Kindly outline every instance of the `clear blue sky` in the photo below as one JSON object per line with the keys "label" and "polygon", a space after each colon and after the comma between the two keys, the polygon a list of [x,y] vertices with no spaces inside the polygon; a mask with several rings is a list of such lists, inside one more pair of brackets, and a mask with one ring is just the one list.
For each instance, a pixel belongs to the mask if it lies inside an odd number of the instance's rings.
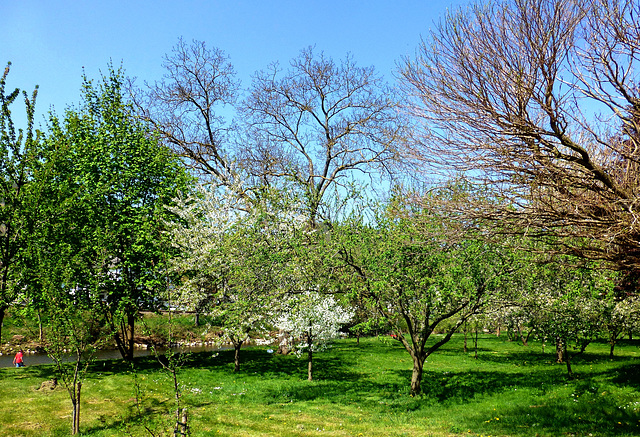
{"label": "clear blue sky", "polygon": [[[463,0],[371,0],[367,1],[333,0],[320,1],[198,0],[84,0],[2,0],[0,10],[2,21],[0,28],[0,62],[3,68],[8,60],[12,62],[8,88],[18,87],[31,91],[36,84],[40,86],[36,118],[40,123],[51,106],[60,114],[68,104],[78,104],[83,66],[89,78],[97,78],[112,59],[116,66],[122,62],[128,76],[134,76],[141,80],[154,81],[162,76],[161,60],[182,36],[187,41],[194,39],[205,41],[209,47],[219,47],[229,55],[244,88],[249,87],[251,75],[275,60],[285,64],[306,46],[313,45],[335,59],[343,58],[349,51],[360,66],[372,65],[391,82],[397,61],[403,56],[413,54],[420,40],[448,9],[467,3]],[[13,113],[23,112],[16,107]]]}

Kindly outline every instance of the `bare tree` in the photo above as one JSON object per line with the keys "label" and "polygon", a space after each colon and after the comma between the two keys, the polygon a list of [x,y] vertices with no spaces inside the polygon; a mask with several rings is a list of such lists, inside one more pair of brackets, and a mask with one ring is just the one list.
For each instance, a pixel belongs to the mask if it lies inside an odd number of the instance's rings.
{"label": "bare tree", "polygon": [[394,92],[376,73],[373,67],[358,67],[350,56],[338,63],[322,54],[315,54],[313,48],[306,48],[290,64],[290,68],[285,71],[276,63],[255,74],[251,90],[243,105],[243,113],[247,122],[250,147],[244,148],[241,157],[244,165],[251,175],[266,184],[284,180],[292,181],[305,198],[308,217],[312,226],[324,215],[328,190],[346,186],[357,172],[369,178],[375,172],[386,172],[398,158],[397,149],[405,137],[405,125],[400,114]]}
{"label": "bare tree", "polygon": [[503,231],[507,227],[558,242],[557,250],[586,258],[603,259],[628,272],[640,269],[640,231],[637,212],[640,187],[639,146],[640,105],[638,67],[640,39],[640,4],[633,0],[506,0],[479,4],[447,15],[420,44],[415,58],[403,60],[401,72],[404,88],[411,96],[410,110],[424,121],[420,145],[407,151],[411,157],[429,164],[429,168],[455,172],[477,183],[486,190],[485,202],[479,196],[471,206],[459,204],[451,207],[468,215],[493,220]]}
{"label": "bare tree", "polygon": [[233,150],[230,146],[229,134],[232,129],[221,114],[232,110],[238,96],[239,84],[235,71],[226,54],[218,48],[209,49],[204,42],[194,41],[189,45],[181,39],[164,61],[165,74],[162,80],[152,84],[146,83],[143,90],[131,86],[131,94],[141,117],[150,123],[163,139],[198,175],[221,185],[233,185],[236,181],[237,175],[234,169],[234,161]]}

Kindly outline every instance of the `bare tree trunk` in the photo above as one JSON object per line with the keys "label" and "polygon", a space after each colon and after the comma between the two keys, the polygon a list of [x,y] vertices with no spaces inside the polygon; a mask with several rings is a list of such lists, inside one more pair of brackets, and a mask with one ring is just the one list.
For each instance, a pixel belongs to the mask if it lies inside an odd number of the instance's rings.
{"label": "bare tree trunk", "polygon": [[423,373],[424,360],[422,360],[419,356],[413,355],[413,368],[411,382],[411,395],[415,396],[421,393],[421,384]]}
{"label": "bare tree trunk", "polygon": [[2,330],[3,322],[5,315],[6,309],[9,307],[5,306],[0,306],[0,341],[2,337]]}
{"label": "bare tree trunk", "polygon": [[78,382],[73,384],[70,390],[73,391],[72,398],[72,435],[75,435],[79,433],[80,421],[80,402],[82,382]]}
{"label": "bare tree trunk", "polygon": [[477,361],[478,355],[478,326],[476,326],[475,331],[474,348],[475,350],[474,357]]}
{"label": "bare tree trunk", "polygon": [[616,340],[615,339],[611,339],[610,342],[610,348],[609,359],[613,359],[614,357],[614,349],[616,344]]}
{"label": "bare tree trunk", "polygon": [[241,347],[243,343],[242,339],[241,341],[235,341],[233,342],[234,348],[234,372],[238,372],[240,369],[240,359],[239,359]]}
{"label": "bare tree trunk", "polygon": [[467,321],[465,321],[463,330],[464,332],[464,343],[463,350],[465,354],[468,352],[467,341],[467,333],[468,335],[467,326]]}
{"label": "bare tree trunk", "polygon": [[564,339],[563,339],[559,337],[557,338],[556,339],[556,351],[557,363],[561,363],[564,362],[564,357],[566,350],[566,345]]}
{"label": "bare tree trunk", "polygon": [[567,370],[569,379],[570,378],[571,380],[574,376],[571,365],[571,358],[569,353],[568,353],[566,341],[564,342],[563,343],[563,353],[566,363]]}

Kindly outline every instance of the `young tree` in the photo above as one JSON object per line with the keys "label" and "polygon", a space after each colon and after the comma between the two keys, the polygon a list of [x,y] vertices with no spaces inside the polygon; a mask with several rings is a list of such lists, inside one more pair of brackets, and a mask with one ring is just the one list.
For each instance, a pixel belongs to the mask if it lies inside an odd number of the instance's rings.
{"label": "young tree", "polygon": [[24,253],[35,219],[37,209],[30,199],[29,185],[32,181],[33,170],[38,163],[40,148],[40,133],[34,129],[34,112],[38,86],[30,96],[23,91],[26,113],[26,128],[16,130],[11,114],[11,107],[20,95],[20,90],[16,89],[5,95],[7,78],[10,70],[10,63],[8,63],[0,80],[0,339],[2,331],[2,324],[6,310],[10,307],[25,283],[20,279],[24,264]]}
{"label": "young tree", "polygon": [[308,366],[308,381],[313,380],[313,354],[329,347],[331,341],[339,337],[339,329],[344,325],[350,322],[353,317],[352,311],[343,307],[331,296],[323,295],[316,292],[305,292],[291,297],[285,306],[285,310],[276,322],[276,326],[298,340],[295,353],[300,357],[306,350]]}
{"label": "young tree", "polygon": [[468,217],[481,217],[497,223],[502,233],[505,229],[545,238],[561,253],[610,261],[619,269],[632,273],[640,267],[639,234],[637,222],[638,191],[640,187],[640,158],[638,73],[640,24],[639,3],[633,0],[510,0],[485,2],[448,14],[421,43],[415,58],[404,60],[401,74],[406,91],[411,97],[410,110],[425,122],[420,147],[408,151],[437,169],[459,172],[494,191],[490,202],[475,201],[472,205],[452,204],[450,209],[465,212]]}
{"label": "young tree", "polygon": [[170,204],[177,191],[184,188],[189,178],[169,150],[157,142],[146,127],[133,118],[131,107],[122,96],[123,72],[110,67],[108,76],[104,76],[97,86],[85,76],[83,82],[83,101],[80,110],[67,109],[62,120],[53,113],[50,122],[49,148],[64,150],[66,162],[65,173],[53,176],[69,186],[78,208],[80,222],[75,225],[76,233],[84,239],[84,244],[78,249],[93,276],[92,280],[101,285],[104,295],[104,308],[114,332],[117,347],[125,359],[132,359],[133,353],[135,321],[142,307],[151,305],[166,282],[159,269],[165,257],[161,229],[162,221],[170,214],[163,206]]}

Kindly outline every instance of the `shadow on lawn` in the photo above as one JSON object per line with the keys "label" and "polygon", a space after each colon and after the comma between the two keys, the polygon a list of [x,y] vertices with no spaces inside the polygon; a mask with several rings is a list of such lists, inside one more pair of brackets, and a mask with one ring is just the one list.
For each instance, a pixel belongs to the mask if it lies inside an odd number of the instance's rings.
{"label": "shadow on lawn", "polygon": [[[565,366],[553,363],[553,354],[527,349],[512,349],[495,355],[488,350],[481,351],[476,369],[460,371],[434,371],[425,366],[422,386],[424,395],[415,399],[409,396],[410,370],[385,370],[389,378],[356,372],[351,362],[345,362],[331,353],[319,354],[314,357],[314,382],[306,383],[307,363],[306,359],[267,353],[264,348],[249,348],[241,350],[241,370],[237,376],[244,378],[274,379],[274,385],[264,384],[253,400],[257,402],[278,403],[323,400],[340,404],[359,404],[382,414],[401,414],[422,410],[426,415],[432,406],[469,405],[469,411],[460,420],[457,427],[487,434],[506,434],[515,436],[571,434],[584,435],[591,433],[602,435],[640,435],[640,407],[630,404],[629,408],[617,404],[618,397],[607,397],[605,384],[613,384],[636,391],[640,385],[640,364],[621,358],[618,366],[600,372],[596,370],[580,375],[580,366],[602,362],[602,355],[585,353],[573,362],[579,376],[577,380],[567,380]],[[214,371],[233,372],[233,350],[224,350],[214,354],[207,352],[189,354],[183,368],[206,368]],[[520,398],[514,397],[513,405],[499,412],[483,411],[487,404],[479,403],[480,409],[473,407],[474,399],[514,392],[521,389],[528,390],[530,395]],[[136,359],[136,370],[141,373],[158,371],[159,365],[153,356]],[[361,347],[343,346],[351,360],[366,359],[373,352],[369,346]],[[104,364],[96,363],[101,373],[120,373],[130,371],[130,364],[114,361],[106,369]],[[389,345],[374,348],[373,353],[397,357],[397,351],[391,353]],[[569,386],[575,399],[559,398],[558,387]],[[512,367],[513,371],[493,370],[495,363]],[[460,350],[442,350],[441,355],[460,355]],[[150,412],[162,409],[160,405],[148,405]],[[502,420],[494,420],[493,415],[500,416]],[[536,405],[528,405],[533,398]]]}

